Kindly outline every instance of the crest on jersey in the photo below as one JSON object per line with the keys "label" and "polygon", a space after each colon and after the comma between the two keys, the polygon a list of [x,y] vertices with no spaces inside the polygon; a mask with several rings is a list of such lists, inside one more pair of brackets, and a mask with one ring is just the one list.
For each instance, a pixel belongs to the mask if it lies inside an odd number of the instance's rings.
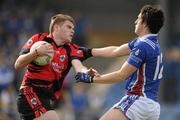
{"label": "crest on jersey", "polygon": [[65,59],[65,55],[60,55],[60,60],[62,63]]}
{"label": "crest on jersey", "polygon": [[33,41],[34,40],[30,39],[27,41],[27,45],[29,46],[32,45]]}
{"label": "crest on jersey", "polygon": [[137,51],[136,49],[135,55],[138,56],[140,51],[139,48]]}
{"label": "crest on jersey", "polygon": [[36,98],[32,98],[31,101],[34,106],[35,104],[36,106],[37,102]]}
{"label": "crest on jersey", "polygon": [[79,55],[82,51],[83,50],[77,50],[77,52]]}

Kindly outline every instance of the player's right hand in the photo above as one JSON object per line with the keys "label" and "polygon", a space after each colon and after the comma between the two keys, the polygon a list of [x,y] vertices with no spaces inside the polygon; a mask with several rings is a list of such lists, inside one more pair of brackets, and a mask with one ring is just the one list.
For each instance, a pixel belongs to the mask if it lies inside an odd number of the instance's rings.
{"label": "player's right hand", "polygon": [[44,44],[39,45],[36,49],[39,55],[47,55],[54,54],[54,50],[52,45],[50,44],[42,43]]}

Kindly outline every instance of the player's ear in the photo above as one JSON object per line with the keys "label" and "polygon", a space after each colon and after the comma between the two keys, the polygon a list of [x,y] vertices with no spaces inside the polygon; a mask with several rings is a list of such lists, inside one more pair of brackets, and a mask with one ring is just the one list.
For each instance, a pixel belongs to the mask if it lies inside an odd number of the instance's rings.
{"label": "player's ear", "polygon": [[53,27],[53,28],[55,32],[58,28],[58,25],[56,23]]}
{"label": "player's ear", "polygon": [[146,22],[142,22],[143,28],[147,28],[148,30],[148,24],[147,26]]}

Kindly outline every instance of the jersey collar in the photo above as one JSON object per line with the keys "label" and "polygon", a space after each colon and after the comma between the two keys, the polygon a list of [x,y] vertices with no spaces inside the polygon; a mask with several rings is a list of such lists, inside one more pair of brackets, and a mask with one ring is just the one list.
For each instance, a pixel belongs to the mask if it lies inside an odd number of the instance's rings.
{"label": "jersey collar", "polygon": [[157,38],[158,34],[147,34],[141,37],[138,38],[141,40],[148,40],[146,39],[152,40],[156,42],[158,42]]}
{"label": "jersey collar", "polygon": [[50,33],[47,37],[51,38],[52,40],[53,38],[53,41],[57,48],[58,47],[65,46],[70,44],[70,42],[65,44],[59,45],[58,45],[55,43],[53,34]]}
{"label": "jersey collar", "polygon": [[54,39],[53,33],[52,35],[51,33],[46,37],[49,37],[53,39]]}

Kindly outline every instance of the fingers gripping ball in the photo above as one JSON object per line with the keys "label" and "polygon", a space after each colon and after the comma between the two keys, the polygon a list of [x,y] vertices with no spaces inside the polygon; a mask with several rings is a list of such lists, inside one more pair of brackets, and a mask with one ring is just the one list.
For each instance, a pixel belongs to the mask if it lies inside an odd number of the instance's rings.
{"label": "fingers gripping ball", "polygon": [[[38,56],[37,58],[33,60],[33,63],[37,64],[35,65],[40,65],[41,66],[49,64],[53,58],[54,54],[52,52],[51,54]],[[30,51],[32,51],[39,47],[41,44],[50,44],[48,42],[44,41],[39,41],[35,43],[34,43],[31,48]]]}

